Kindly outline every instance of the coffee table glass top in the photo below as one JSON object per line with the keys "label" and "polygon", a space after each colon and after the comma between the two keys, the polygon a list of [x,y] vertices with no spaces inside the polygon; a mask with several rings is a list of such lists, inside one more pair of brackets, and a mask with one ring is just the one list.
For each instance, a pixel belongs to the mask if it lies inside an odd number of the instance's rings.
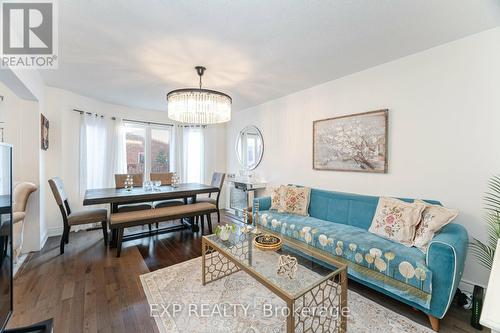
{"label": "coffee table glass top", "polygon": [[[330,263],[326,266],[306,253],[281,236],[283,243],[281,249],[276,251],[270,250],[262,250],[255,246],[253,241],[256,235],[249,233],[243,233],[241,227],[236,225],[235,231],[232,232],[228,240],[222,240],[215,234],[203,237],[217,250],[247,269],[257,274],[266,281],[290,296],[290,298],[295,298],[299,296],[327,278],[337,274],[340,270],[341,264],[334,266]],[[285,274],[278,274],[280,255],[288,255],[297,259],[297,270],[291,279],[287,273],[290,271],[285,269]],[[260,229],[261,232],[268,233],[264,230]]]}

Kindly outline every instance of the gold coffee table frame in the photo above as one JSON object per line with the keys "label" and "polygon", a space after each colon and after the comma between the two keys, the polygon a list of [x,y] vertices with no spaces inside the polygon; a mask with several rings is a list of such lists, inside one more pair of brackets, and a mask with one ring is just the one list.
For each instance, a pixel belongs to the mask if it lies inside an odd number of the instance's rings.
{"label": "gold coffee table frame", "polygon": [[[242,242],[233,243],[232,248],[236,253],[231,253],[206,236],[202,236],[202,284],[205,285],[242,270],[251,276],[264,286],[286,302],[287,308],[290,310],[286,322],[286,333],[305,332],[324,333],[337,332],[344,333],[347,329],[347,301],[347,266],[303,243],[272,232],[266,229],[266,233],[280,237],[283,241],[283,245],[291,248],[304,255],[296,255],[305,258],[309,256],[338,268],[327,275],[319,279],[299,292],[292,295],[244,262],[256,250],[252,236],[247,234]],[[331,314],[326,316],[304,315],[308,308],[322,308],[329,309],[336,306],[337,310],[336,315]]]}

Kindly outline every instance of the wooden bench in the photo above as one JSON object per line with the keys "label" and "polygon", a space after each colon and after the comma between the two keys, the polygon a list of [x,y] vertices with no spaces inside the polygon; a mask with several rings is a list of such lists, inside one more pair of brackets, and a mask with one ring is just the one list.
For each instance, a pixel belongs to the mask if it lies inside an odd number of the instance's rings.
{"label": "wooden bench", "polygon": [[110,219],[110,228],[117,231],[117,237],[116,241],[117,249],[117,257],[120,257],[123,238],[124,229],[130,227],[141,226],[164,221],[180,219],[201,216],[201,229],[203,235],[204,227],[204,216],[206,216],[210,233],[212,233],[211,217],[210,214],[217,212],[217,207],[213,204],[202,202],[203,203],[198,203],[176,206],[158,208],[138,211],[115,213],[111,214]]}

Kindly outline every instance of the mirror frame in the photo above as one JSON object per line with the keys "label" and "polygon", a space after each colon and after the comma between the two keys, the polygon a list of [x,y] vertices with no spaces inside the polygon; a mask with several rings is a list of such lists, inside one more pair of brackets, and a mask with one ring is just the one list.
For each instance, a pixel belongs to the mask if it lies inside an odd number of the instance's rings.
{"label": "mirror frame", "polygon": [[[249,171],[254,170],[259,166],[262,161],[264,153],[265,148],[264,139],[262,133],[259,128],[255,125],[248,125],[243,128],[243,129],[239,131],[235,145],[235,150],[237,158],[239,163],[243,168],[245,170]],[[243,165],[242,159],[238,153],[238,144],[240,140],[241,134],[243,132],[247,131],[248,129],[252,129],[256,130],[262,141],[262,148],[261,153],[257,162],[254,167],[250,168]]]}

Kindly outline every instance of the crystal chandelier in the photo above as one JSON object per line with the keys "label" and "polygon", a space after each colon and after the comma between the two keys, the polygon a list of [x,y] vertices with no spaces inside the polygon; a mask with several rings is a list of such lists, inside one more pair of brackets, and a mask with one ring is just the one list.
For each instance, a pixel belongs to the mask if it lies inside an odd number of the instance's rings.
{"label": "crystal chandelier", "polygon": [[202,76],[206,68],[202,66],[196,66],[195,68],[199,77],[199,88],[188,88],[173,90],[167,94],[167,99],[168,117],[172,120],[183,123],[194,124],[203,124],[201,125],[221,123],[230,121],[231,117],[231,108],[232,100],[230,96],[221,92],[202,88]]}

